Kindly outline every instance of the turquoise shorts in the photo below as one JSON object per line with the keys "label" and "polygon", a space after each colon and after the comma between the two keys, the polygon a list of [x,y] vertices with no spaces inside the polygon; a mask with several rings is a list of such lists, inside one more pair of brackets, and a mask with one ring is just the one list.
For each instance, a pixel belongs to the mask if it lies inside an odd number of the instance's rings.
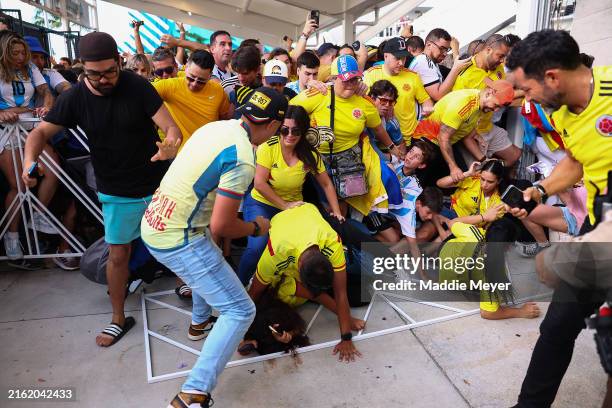
{"label": "turquoise shorts", "polygon": [[140,223],[146,209],[151,200],[152,196],[140,198],[132,198],[115,196],[98,193],[99,200],[102,205],[105,233],[105,241],[109,244],[128,244],[140,236]]}

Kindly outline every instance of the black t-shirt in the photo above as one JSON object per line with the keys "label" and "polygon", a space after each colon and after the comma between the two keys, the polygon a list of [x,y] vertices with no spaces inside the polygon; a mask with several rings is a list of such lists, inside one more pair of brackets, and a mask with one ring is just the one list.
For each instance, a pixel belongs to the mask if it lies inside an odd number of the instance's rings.
{"label": "black t-shirt", "polygon": [[160,140],[151,117],[158,111],[163,102],[153,86],[143,78],[131,72],[122,71],[112,95],[106,96],[95,96],[83,81],[66,92],[61,94],[44,120],[54,124],[70,128],[81,127],[87,135],[91,152],[92,162],[99,192],[110,195],[135,198],[151,195],[159,185],[162,178],[169,166],[169,162],[161,161],[151,162],[151,158],[157,151],[156,141]]}

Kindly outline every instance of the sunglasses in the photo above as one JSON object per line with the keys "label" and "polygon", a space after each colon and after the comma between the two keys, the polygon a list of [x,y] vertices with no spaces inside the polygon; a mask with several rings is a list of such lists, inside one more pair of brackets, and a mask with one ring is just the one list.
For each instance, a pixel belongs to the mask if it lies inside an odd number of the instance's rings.
{"label": "sunglasses", "polygon": [[208,81],[209,80],[204,80],[197,78],[192,77],[188,75],[185,75],[185,77],[189,83],[195,82],[198,85],[205,85]]}
{"label": "sunglasses", "polygon": [[168,66],[168,67],[157,69],[153,71],[154,75],[158,77],[162,77],[164,74],[164,73],[168,74],[172,74],[174,71],[174,66]]}
{"label": "sunglasses", "polygon": [[301,137],[302,133],[300,129],[296,127],[290,128],[286,126],[282,126],[280,129],[280,134],[283,136],[287,136],[290,134],[297,137]]}
{"label": "sunglasses", "polygon": [[393,106],[395,105],[397,101],[393,99],[382,97],[377,97],[376,99],[379,101],[381,105],[386,106]]}

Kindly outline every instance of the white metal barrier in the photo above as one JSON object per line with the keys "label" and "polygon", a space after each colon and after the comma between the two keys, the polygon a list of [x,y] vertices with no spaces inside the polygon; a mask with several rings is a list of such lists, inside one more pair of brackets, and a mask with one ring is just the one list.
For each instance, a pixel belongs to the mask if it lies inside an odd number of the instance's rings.
{"label": "white metal barrier", "polygon": [[[23,185],[21,178],[25,143],[28,133],[24,126],[36,124],[41,120],[37,118],[30,119],[23,119],[14,124],[2,124],[4,128],[0,130],[0,140],[8,139],[8,144],[4,154],[12,154],[13,167],[17,189],[17,194],[5,210],[4,214],[0,220],[0,239],[4,237],[12,221],[20,214],[21,222],[26,232],[25,236],[24,259],[44,259],[60,257],[80,257],[86,249],[81,243],[40,201],[32,191]],[[103,224],[102,211],[91,199],[48,153],[43,151],[39,159],[47,173],[53,173],[68,190],[92,215],[99,222]],[[42,253],[39,240],[38,232],[32,224],[32,229],[28,229],[28,221],[33,219],[35,213],[55,228],[60,236],[67,242],[71,252],[59,254],[53,253]],[[69,130],[84,147],[89,151],[86,135],[80,129],[76,130]],[[9,259],[5,256],[0,256],[0,260]]]}

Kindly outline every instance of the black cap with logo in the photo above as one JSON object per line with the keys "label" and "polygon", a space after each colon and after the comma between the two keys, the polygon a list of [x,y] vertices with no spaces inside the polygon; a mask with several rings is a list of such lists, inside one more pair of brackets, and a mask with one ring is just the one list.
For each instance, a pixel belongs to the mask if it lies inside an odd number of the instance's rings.
{"label": "black cap with logo", "polygon": [[404,39],[400,37],[395,37],[386,41],[383,51],[385,53],[389,53],[393,54],[397,58],[407,57],[409,55],[409,51],[407,49],[406,44]]}
{"label": "black cap with logo", "polygon": [[247,102],[238,109],[238,112],[245,116],[251,121],[255,123],[263,123],[272,120],[282,121],[288,106],[287,98],[271,88],[265,87],[260,87],[255,90]]}

